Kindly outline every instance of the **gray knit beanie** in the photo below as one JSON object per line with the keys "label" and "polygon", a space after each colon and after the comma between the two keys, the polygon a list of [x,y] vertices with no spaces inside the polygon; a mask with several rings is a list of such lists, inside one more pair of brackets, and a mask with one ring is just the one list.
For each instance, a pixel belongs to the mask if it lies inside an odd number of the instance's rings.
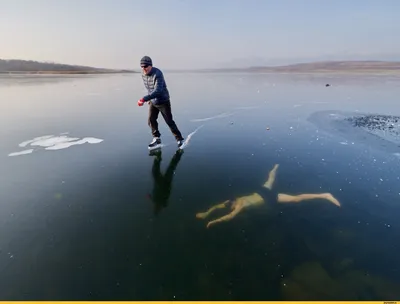
{"label": "gray knit beanie", "polygon": [[148,65],[152,66],[152,60],[149,56],[145,56],[141,59],[140,64],[141,66]]}

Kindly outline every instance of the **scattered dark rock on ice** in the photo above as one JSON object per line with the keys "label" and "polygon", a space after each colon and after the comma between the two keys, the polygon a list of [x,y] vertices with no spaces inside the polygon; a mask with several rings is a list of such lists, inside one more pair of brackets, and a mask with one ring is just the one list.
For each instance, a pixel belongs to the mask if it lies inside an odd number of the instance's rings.
{"label": "scattered dark rock on ice", "polygon": [[392,135],[399,136],[400,126],[400,116],[384,115],[363,115],[361,116],[357,116],[346,118],[352,125],[356,127],[365,128],[371,131],[377,131],[377,130],[390,132]]}
{"label": "scattered dark rock on ice", "polygon": [[367,145],[370,148],[374,148],[385,152],[400,153],[400,116],[354,112],[349,112],[334,110],[324,110],[312,113],[307,120],[315,125],[320,131],[324,131],[332,135],[339,136],[338,141],[342,138],[351,143]]}

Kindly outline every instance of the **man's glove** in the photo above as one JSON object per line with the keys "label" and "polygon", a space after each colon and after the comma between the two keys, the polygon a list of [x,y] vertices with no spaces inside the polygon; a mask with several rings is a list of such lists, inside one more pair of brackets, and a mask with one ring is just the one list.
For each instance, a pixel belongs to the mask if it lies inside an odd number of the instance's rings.
{"label": "man's glove", "polygon": [[142,97],[139,101],[138,99],[138,106],[143,106],[144,102],[145,102],[143,98]]}

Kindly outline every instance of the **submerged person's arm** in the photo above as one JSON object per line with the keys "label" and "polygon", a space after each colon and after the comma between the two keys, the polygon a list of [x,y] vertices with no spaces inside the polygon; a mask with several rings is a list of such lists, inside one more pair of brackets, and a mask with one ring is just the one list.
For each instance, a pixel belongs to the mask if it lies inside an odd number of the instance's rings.
{"label": "submerged person's arm", "polygon": [[210,208],[205,212],[200,212],[196,214],[196,217],[200,219],[204,219],[208,216],[214,211],[218,209],[221,209],[227,207],[227,205],[230,201],[231,200],[227,200],[222,203],[215,205]]}
{"label": "submerged person's arm", "polygon": [[232,219],[239,213],[247,207],[254,206],[256,206],[264,204],[264,200],[262,196],[261,196],[257,193],[253,193],[253,194],[245,196],[240,197],[236,199],[233,207],[234,207],[233,211],[230,213],[215,220],[211,221],[207,224],[207,228],[211,227],[210,226],[220,222],[227,221],[228,221]]}
{"label": "submerged person's arm", "polygon": [[220,222],[227,221],[228,221],[234,218],[242,209],[242,207],[237,207],[230,213],[215,220],[208,222],[207,227],[208,228],[212,225],[213,225]]}

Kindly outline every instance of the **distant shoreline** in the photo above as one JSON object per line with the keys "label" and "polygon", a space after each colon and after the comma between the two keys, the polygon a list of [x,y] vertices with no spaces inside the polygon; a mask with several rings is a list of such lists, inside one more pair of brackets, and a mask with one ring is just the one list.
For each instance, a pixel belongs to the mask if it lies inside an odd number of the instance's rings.
{"label": "distant shoreline", "polygon": [[388,75],[400,75],[400,62],[372,61],[328,61],[326,62],[314,62],[293,64],[284,66],[258,66],[238,68],[191,69],[185,70],[169,70],[169,72],[182,72],[205,73],[254,73],[277,74],[366,74],[373,75],[371,74]]}
{"label": "distant shoreline", "polygon": [[[395,76],[400,76],[400,70],[324,70],[283,71],[260,70],[242,69],[213,69],[211,70],[167,70],[164,72],[173,73],[182,73],[205,74],[222,74],[241,73],[264,74],[287,75],[308,75],[306,74],[315,75],[358,75]],[[132,71],[0,71],[0,75],[76,75],[99,75],[122,74],[137,74],[140,72]]]}
{"label": "distant shoreline", "polygon": [[54,75],[58,75],[97,74],[110,74],[133,73],[140,73],[130,69],[97,68],[97,67],[74,65],[55,63],[45,62],[41,62],[29,60],[24,60],[14,59],[8,60],[0,59],[0,74],[27,74]]}
{"label": "distant shoreline", "polygon": [[0,71],[0,74],[11,75],[73,75],[82,74],[86,75],[93,74],[116,74],[133,73],[137,73],[139,72],[129,71]]}
{"label": "distant shoreline", "polygon": [[246,69],[240,69],[224,70],[166,70],[166,72],[173,73],[185,73],[204,74],[211,73],[215,74],[234,73],[242,73],[265,74],[288,75],[305,75],[309,74],[320,75],[375,75],[400,76],[400,70],[338,70],[319,70],[297,71],[261,71]]}
{"label": "distant shoreline", "polygon": [[[400,62],[392,61],[323,61],[321,62],[313,62],[276,66],[258,66],[222,68],[184,69],[165,69],[166,72],[177,73],[238,73],[271,74],[291,74],[340,75],[375,75],[400,76]],[[89,75],[112,74],[120,74],[127,73],[136,74],[141,72],[129,69],[119,69],[99,68],[87,66],[70,65],[54,63],[20,60],[4,60],[0,59],[0,74],[19,75]]]}

